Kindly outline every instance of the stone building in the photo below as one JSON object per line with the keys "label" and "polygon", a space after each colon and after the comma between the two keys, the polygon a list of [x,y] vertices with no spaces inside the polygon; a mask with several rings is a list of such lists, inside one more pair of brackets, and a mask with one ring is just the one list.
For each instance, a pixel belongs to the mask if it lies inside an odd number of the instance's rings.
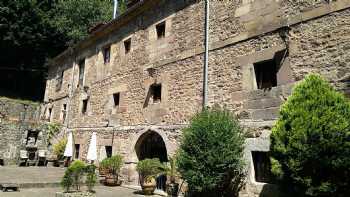
{"label": "stone building", "polygon": [[[177,150],[181,133],[181,129],[187,125],[191,117],[202,108],[203,96],[203,82],[205,23],[205,2],[196,0],[145,0],[132,2],[127,11],[109,23],[95,29],[88,38],[56,57],[49,68],[49,74],[46,87],[44,117],[49,120],[64,123],[66,131],[73,131],[76,150],[76,158],[85,159],[91,134],[96,131],[99,153],[106,151],[108,155],[117,153],[123,155],[125,163],[122,173],[125,182],[131,184],[137,183],[137,175],[135,167],[138,160],[149,157],[157,157],[164,161]],[[280,105],[290,94],[293,85],[309,73],[320,73],[338,89],[350,95],[350,0],[307,0],[303,1],[285,0],[232,0],[230,1],[211,1],[210,5],[208,95],[209,106],[220,104],[236,113],[247,130],[246,149],[245,154],[249,171],[247,192],[251,195],[258,195],[267,186],[268,176],[266,171],[270,129],[277,118]]]}
{"label": "stone building", "polygon": [[37,103],[6,98],[4,97],[0,97],[0,166],[5,165],[14,165],[19,164],[20,151],[27,151],[28,161],[31,165],[37,164],[37,160],[38,152],[42,150],[46,152],[47,146],[45,124],[40,124],[39,119],[41,106]]}

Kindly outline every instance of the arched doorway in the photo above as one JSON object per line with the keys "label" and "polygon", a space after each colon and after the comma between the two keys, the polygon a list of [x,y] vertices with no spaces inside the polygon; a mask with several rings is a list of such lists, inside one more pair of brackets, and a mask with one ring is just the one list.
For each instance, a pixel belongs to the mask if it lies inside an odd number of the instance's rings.
{"label": "arched doorway", "polygon": [[[138,158],[138,160],[157,158],[162,162],[168,162],[166,145],[163,139],[157,132],[152,131],[148,131],[146,132],[140,136],[135,146],[135,150]],[[165,190],[166,188],[166,176],[161,176],[157,178],[157,189],[160,189]]]}

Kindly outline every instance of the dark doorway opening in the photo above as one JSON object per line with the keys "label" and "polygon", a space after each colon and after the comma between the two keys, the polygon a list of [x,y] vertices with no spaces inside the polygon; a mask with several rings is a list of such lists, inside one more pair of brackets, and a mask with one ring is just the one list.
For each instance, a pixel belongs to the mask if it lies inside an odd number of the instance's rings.
{"label": "dark doorway opening", "polygon": [[[135,146],[136,153],[139,160],[157,158],[162,162],[168,162],[167,153],[165,143],[162,138],[159,134],[153,131],[149,131],[140,136]],[[165,191],[166,187],[166,176],[164,175],[160,175],[162,176],[157,177],[157,189],[160,189]]]}
{"label": "dark doorway opening", "polygon": [[255,179],[257,182],[261,182],[268,183],[271,181],[271,175],[270,170],[271,172],[271,166],[269,154],[268,152],[253,151],[252,154],[254,166],[255,175]]}
{"label": "dark doorway opening", "polygon": [[75,144],[75,159],[79,159],[80,151],[80,144]]}
{"label": "dark doorway opening", "polygon": [[107,157],[108,158],[112,157],[112,146],[105,146],[106,153]]}

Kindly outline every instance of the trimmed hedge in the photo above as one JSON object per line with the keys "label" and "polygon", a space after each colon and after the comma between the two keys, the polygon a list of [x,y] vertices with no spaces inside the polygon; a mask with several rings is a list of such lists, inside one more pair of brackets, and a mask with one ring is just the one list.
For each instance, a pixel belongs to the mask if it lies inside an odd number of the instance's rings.
{"label": "trimmed hedge", "polygon": [[350,102],[344,95],[338,92],[327,82],[318,75],[309,75],[293,89],[293,93],[285,104],[281,107],[280,118],[272,130],[271,141],[271,154],[272,172],[283,184],[289,193],[297,194],[299,196],[331,196],[344,197],[350,194]]}
{"label": "trimmed hedge", "polygon": [[232,196],[232,193],[237,193],[238,189],[241,185],[243,176],[244,168],[243,154],[244,142],[243,131],[235,117],[229,111],[216,107],[212,109],[206,109],[196,115],[192,120],[190,126],[183,131],[183,138],[180,147],[177,159],[178,169],[182,176],[188,184],[190,195],[195,196]]}

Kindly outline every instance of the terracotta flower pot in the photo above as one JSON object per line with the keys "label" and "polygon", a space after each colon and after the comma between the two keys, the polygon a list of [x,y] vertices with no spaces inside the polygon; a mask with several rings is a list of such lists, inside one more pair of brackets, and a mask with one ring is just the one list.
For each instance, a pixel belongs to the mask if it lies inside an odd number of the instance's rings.
{"label": "terracotta flower pot", "polygon": [[107,174],[105,177],[105,185],[110,186],[120,186],[121,184],[121,180],[118,179],[118,175]]}
{"label": "terracotta flower pot", "polygon": [[171,183],[167,185],[167,192],[168,196],[175,197],[177,197],[178,196],[179,184],[174,182],[171,182]]}
{"label": "terracotta flower pot", "polygon": [[104,168],[100,167],[99,170],[99,175],[105,177],[109,172],[110,171],[106,168]]}
{"label": "terracotta flower pot", "polygon": [[153,195],[154,192],[156,188],[156,182],[155,178],[151,177],[147,178],[144,178],[142,184],[141,183],[142,190],[144,195]]}

